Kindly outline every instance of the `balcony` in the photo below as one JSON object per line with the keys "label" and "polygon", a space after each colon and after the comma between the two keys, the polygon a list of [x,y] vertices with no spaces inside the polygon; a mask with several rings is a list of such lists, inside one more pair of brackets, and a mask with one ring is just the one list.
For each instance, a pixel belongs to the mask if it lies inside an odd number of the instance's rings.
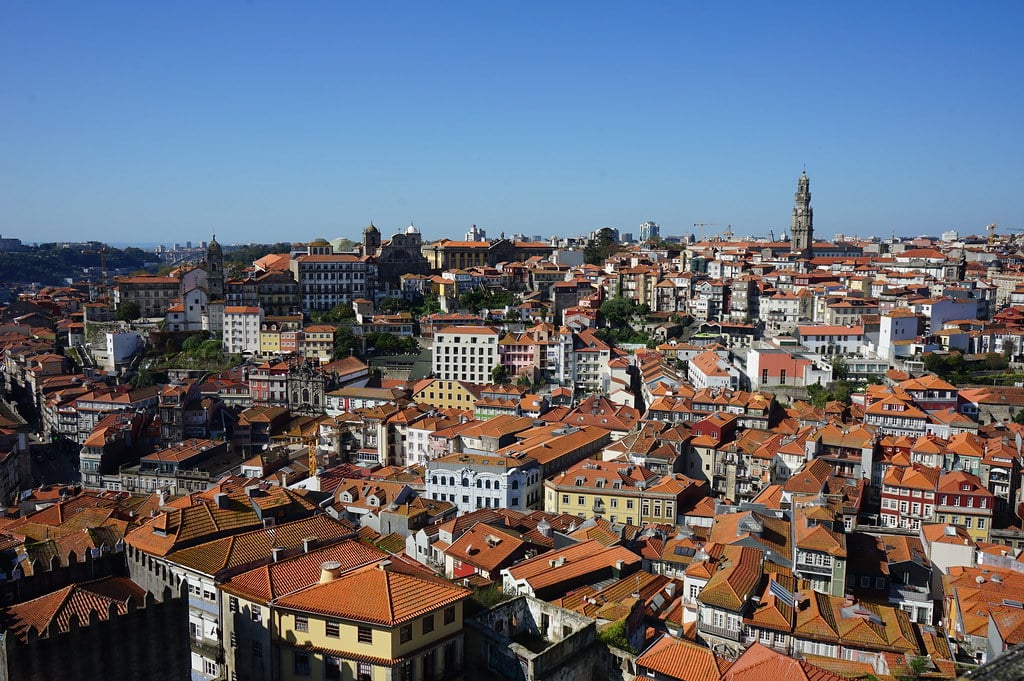
{"label": "balcony", "polygon": [[224,662],[224,652],[219,642],[212,641],[190,637],[190,646],[193,652],[196,652],[204,657],[220,663]]}
{"label": "balcony", "polygon": [[719,637],[738,642],[742,639],[741,630],[732,630],[726,627],[720,627],[704,623],[698,620],[697,625],[697,629],[698,633]]}
{"label": "balcony", "polygon": [[795,566],[796,570],[806,574],[812,574],[832,577],[833,572],[832,566],[816,565],[804,562],[797,562]]}

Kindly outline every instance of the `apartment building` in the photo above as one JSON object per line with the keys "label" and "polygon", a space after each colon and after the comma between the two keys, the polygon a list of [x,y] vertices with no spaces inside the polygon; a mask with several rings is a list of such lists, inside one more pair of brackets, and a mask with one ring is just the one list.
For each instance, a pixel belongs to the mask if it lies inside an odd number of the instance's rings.
{"label": "apartment building", "polygon": [[497,347],[499,336],[495,330],[487,327],[463,326],[453,326],[442,329],[435,335],[433,351],[433,372],[435,377],[445,380],[464,381],[480,384],[491,383],[493,369],[499,362]]}
{"label": "apartment building", "polygon": [[225,352],[231,354],[257,354],[260,350],[260,328],[264,317],[262,308],[251,306],[225,306],[223,317],[223,347]]}

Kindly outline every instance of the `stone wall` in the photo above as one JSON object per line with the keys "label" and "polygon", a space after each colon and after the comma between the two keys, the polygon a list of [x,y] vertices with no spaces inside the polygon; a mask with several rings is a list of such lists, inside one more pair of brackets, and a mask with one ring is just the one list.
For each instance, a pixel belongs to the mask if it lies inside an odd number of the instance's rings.
{"label": "stone wall", "polygon": [[41,633],[31,627],[24,642],[7,631],[0,640],[0,681],[50,681],[54,679],[65,681],[93,681],[100,678],[106,681],[184,681],[190,678],[190,657],[187,633],[188,612],[187,595],[175,595],[167,588],[160,603],[148,592],[143,604],[129,603],[128,613],[117,615],[112,606],[107,619],[103,620],[94,612],[85,623],[72,613],[67,632],[59,633],[54,625]]}

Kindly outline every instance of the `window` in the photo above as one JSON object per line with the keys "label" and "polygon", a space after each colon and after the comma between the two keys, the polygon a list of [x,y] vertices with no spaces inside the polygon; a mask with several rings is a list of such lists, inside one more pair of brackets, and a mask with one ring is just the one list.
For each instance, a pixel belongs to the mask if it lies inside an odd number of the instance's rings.
{"label": "window", "polygon": [[250,617],[253,622],[262,622],[262,613],[261,609],[257,606],[253,605],[250,609]]}
{"label": "window", "polygon": [[984,518],[978,518],[977,521],[977,529],[985,529],[986,525],[986,519]]}
{"label": "window", "polygon": [[327,621],[325,624],[325,634],[327,637],[338,638],[340,637],[340,627],[338,622],[334,621]]}
{"label": "window", "polygon": [[429,615],[423,618],[422,628],[423,634],[428,634],[434,630],[434,622],[433,615]]}
{"label": "window", "polygon": [[326,681],[341,681],[342,677],[342,665],[341,658],[329,656],[325,656],[324,663],[324,677]]}
{"label": "window", "polygon": [[309,632],[308,623],[308,617],[304,616],[296,616],[295,621],[295,627],[296,631],[303,632]]}
{"label": "window", "polygon": [[236,632],[232,631],[230,635],[230,646],[233,648],[237,648],[237,636]]}
{"label": "window", "polygon": [[626,502],[626,508],[631,511],[634,507],[634,500],[630,499],[629,498]]}
{"label": "window", "polygon": [[364,662],[359,662],[357,665],[357,681],[371,681],[372,677],[372,665]]}
{"label": "window", "polygon": [[214,661],[208,660],[204,658],[204,675],[211,676],[215,677],[219,675],[219,664]]}
{"label": "window", "polygon": [[293,654],[293,670],[296,675],[307,676],[310,674],[310,661],[308,652],[295,651]]}
{"label": "window", "polygon": [[577,504],[583,506],[581,505],[585,505],[585,497],[583,496],[578,496],[577,499]]}
{"label": "window", "polygon": [[443,620],[445,625],[451,624],[455,622],[456,616],[456,610],[455,606],[446,607],[443,613]]}
{"label": "window", "polygon": [[563,493],[562,498],[562,503],[564,504],[568,504],[569,502],[569,495]]}
{"label": "window", "polygon": [[357,638],[358,642],[363,643],[372,643],[372,628],[367,626],[358,626]]}
{"label": "window", "polygon": [[405,625],[401,627],[399,632],[400,636],[400,643],[408,643],[412,638],[412,624],[408,625]]}
{"label": "window", "polygon": [[232,596],[233,597],[229,597],[229,611],[235,614],[238,610],[239,603],[237,598]]}

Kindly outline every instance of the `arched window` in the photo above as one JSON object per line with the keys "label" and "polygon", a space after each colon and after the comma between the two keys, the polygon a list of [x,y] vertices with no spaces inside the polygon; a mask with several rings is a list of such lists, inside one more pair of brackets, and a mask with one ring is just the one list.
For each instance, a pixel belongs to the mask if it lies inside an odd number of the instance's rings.
{"label": "arched window", "polygon": [[500,488],[500,483],[499,481],[495,481],[494,485],[494,489],[497,490],[501,489]]}
{"label": "arched window", "polygon": [[519,482],[517,479],[513,479],[511,483],[511,490],[515,490],[519,489]]}

